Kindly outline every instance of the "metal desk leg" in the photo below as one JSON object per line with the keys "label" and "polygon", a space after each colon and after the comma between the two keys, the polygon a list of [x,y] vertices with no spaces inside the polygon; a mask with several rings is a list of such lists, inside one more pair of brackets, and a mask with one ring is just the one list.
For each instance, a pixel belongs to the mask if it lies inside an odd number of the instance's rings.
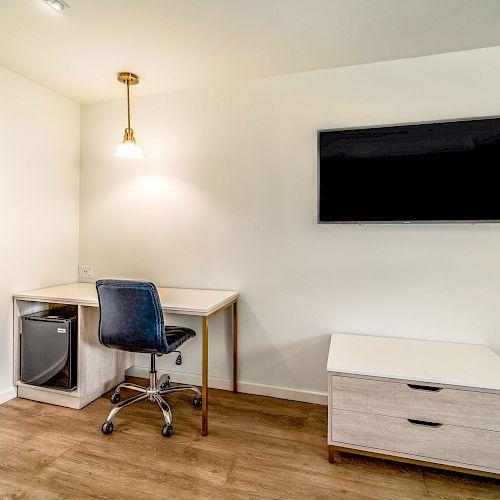
{"label": "metal desk leg", "polygon": [[208,434],[208,317],[204,316],[202,319],[202,435],[205,436]]}
{"label": "metal desk leg", "polygon": [[233,336],[233,393],[238,393],[237,380],[238,373],[237,366],[237,359],[238,337],[238,324],[237,305],[237,301],[235,301],[232,308],[233,314],[232,322]]}

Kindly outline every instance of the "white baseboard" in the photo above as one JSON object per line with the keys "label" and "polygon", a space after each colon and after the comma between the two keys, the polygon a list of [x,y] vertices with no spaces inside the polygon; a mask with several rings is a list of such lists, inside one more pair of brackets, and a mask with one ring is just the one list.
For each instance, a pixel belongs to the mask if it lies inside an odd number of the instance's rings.
{"label": "white baseboard", "polygon": [[[266,396],[296,401],[326,405],[327,403],[327,392],[314,391],[262,384],[251,382],[238,381],[238,391],[243,393]],[[201,375],[171,370],[158,370],[159,377],[164,373],[170,374],[172,382],[195,385],[201,385]],[[209,376],[209,387],[224,390],[232,390],[232,383],[228,378],[214,377]],[[126,371],[126,375],[149,379],[149,367],[145,367],[134,365]]]}
{"label": "white baseboard", "polygon": [[0,404],[2,404],[8,401],[17,397],[17,390],[16,386],[6,390],[0,393]]}

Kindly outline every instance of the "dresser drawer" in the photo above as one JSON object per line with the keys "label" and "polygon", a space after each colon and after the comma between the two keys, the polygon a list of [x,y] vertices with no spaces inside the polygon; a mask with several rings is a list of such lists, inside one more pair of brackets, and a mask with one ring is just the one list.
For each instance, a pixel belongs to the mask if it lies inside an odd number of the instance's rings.
{"label": "dresser drawer", "polygon": [[331,414],[332,422],[332,438],[335,443],[365,447],[383,451],[388,453],[397,452],[431,460],[442,460],[467,465],[496,469],[500,470],[500,432],[475,429],[450,425],[430,426],[417,421],[412,423],[406,419],[381,415],[334,409]]}
{"label": "dresser drawer", "polygon": [[331,375],[331,396],[329,404],[332,408],[358,411],[390,416],[435,422],[473,428],[500,431],[500,394],[456,389],[430,387],[423,384],[385,381],[370,379]]}

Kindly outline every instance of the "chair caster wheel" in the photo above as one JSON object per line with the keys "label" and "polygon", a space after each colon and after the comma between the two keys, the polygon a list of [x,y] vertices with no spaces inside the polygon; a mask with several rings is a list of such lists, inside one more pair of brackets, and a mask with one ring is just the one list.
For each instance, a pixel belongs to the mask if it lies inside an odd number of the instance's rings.
{"label": "chair caster wheel", "polygon": [[171,436],[173,432],[173,428],[171,424],[167,424],[169,425],[164,425],[162,429],[162,435],[166,437],[171,437]]}
{"label": "chair caster wheel", "polygon": [[117,404],[119,402],[121,398],[119,393],[113,393],[111,397],[110,396],[110,400],[113,404]]}
{"label": "chair caster wheel", "polygon": [[192,405],[193,403],[193,407],[198,408],[200,408],[202,405],[202,396],[197,395],[193,400]]}
{"label": "chair caster wheel", "polygon": [[113,423],[111,422],[106,421],[102,426],[102,433],[108,435],[112,433],[113,429]]}
{"label": "chair caster wheel", "polygon": [[164,390],[170,388],[170,376],[167,375],[167,376],[162,384],[161,383],[160,390]]}

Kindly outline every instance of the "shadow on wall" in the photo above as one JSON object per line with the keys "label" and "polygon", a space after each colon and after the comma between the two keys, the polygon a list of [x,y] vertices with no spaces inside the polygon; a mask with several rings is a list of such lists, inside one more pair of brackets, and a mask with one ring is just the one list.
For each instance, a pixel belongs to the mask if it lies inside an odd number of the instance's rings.
{"label": "shadow on wall", "polygon": [[244,300],[239,300],[240,329],[239,342],[239,352],[240,380],[245,382],[277,386],[301,390],[322,391],[327,391],[327,382],[326,369],[331,332],[318,331],[315,335],[313,330],[318,330],[313,325],[304,335],[303,339],[297,339],[297,329],[293,332],[287,332],[286,328],[280,332],[268,330]]}

